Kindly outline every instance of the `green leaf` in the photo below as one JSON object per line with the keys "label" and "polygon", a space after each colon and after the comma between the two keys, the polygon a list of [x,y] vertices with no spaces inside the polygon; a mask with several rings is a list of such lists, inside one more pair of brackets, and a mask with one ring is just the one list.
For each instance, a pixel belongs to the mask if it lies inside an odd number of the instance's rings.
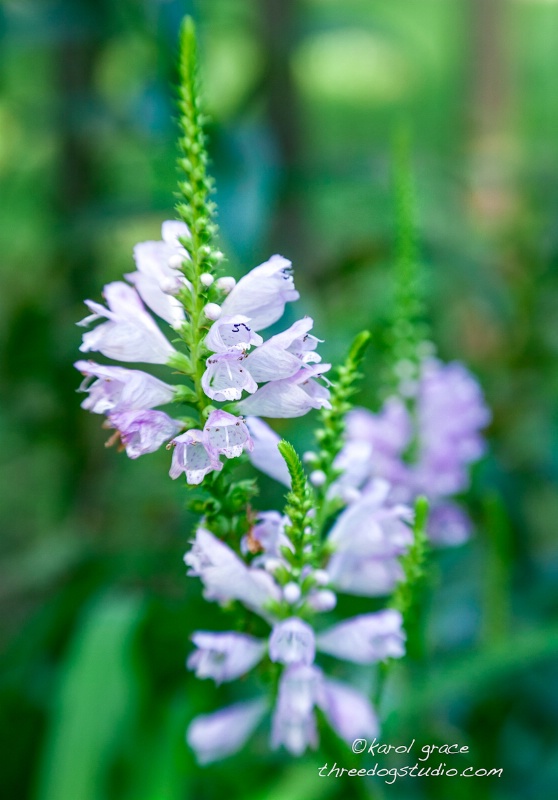
{"label": "green leaf", "polygon": [[324,765],[324,761],[318,761],[314,759],[306,759],[304,763],[295,764],[286,770],[279,781],[250,796],[249,800],[288,800],[317,800],[330,797],[338,790],[335,779],[319,777],[318,770]]}
{"label": "green leaf", "polygon": [[70,646],[66,661],[62,668],[47,735],[36,800],[106,800],[106,780],[115,753],[127,727],[136,699],[137,684],[132,663],[132,649],[133,639],[141,614],[142,602],[135,596],[113,595],[100,598],[84,611],[78,629]]}

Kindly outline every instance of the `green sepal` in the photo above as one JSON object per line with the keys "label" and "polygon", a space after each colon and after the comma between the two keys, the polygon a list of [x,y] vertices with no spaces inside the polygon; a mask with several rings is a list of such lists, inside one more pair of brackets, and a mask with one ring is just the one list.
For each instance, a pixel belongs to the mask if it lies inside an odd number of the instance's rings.
{"label": "green sepal", "polygon": [[173,398],[173,402],[182,403],[191,405],[195,405],[198,399],[196,394],[194,390],[182,384],[177,386],[175,390],[175,394]]}
{"label": "green sepal", "polygon": [[190,358],[183,353],[177,351],[171,355],[167,362],[168,367],[188,375],[192,375],[192,364]]}

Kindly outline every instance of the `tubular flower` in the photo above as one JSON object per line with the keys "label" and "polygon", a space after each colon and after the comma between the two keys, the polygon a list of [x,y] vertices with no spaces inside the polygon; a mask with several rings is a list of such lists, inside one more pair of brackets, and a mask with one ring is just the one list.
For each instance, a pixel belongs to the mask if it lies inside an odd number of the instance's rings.
{"label": "tubular flower", "polygon": [[283,314],[286,303],[298,300],[300,295],[294,286],[291,262],[279,255],[274,255],[268,261],[253,269],[242,278],[227,296],[222,305],[223,314],[230,315],[241,314],[249,317],[254,330],[258,331],[268,327],[278,320]]}
{"label": "tubular flower", "polygon": [[[404,399],[396,397],[390,398],[376,415],[362,408],[351,411],[347,417],[347,441],[338,463],[348,463],[355,447],[367,445],[371,455],[367,459],[363,449],[358,469],[353,470],[351,486],[366,493],[373,478],[383,478],[390,483],[390,503],[411,503],[420,495],[425,495],[431,503],[431,514],[428,531],[432,540],[441,544],[459,544],[468,537],[471,527],[468,517],[450,498],[469,488],[469,466],[483,455],[485,446],[481,431],[490,422],[490,415],[477,380],[458,362],[444,364],[433,357],[423,362],[413,399],[415,413],[411,414]],[[342,475],[337,487],[340,492],[350,481]]]}
{"label": "tubular flower", "polygon": [[239,411],[250,416],[261,416],[271,418],[291,418],[305,415],[311,409],[330,408],[328,389],[318,383],[317,379],[332,366],[327,364],[303,368],[289,378],[268,382],[250,397],[243,400],[237,405]]}
{"label": "tubular flower", "polygon": [[[390,576],[389,587],[384,579],[384,592],[393,590],[394,565],[399,566],[396,555],[405,551],[411,537],[407,524],[412,516],[406,508],[393,509],[386,506],[387,488],[381,484],[351,517],[339,518],[337,532],[327,549],[332,552],[324,569],[305,568],[286,577],[290,569],[288,556],[295,548],[284,531],[290,522],[276,512],[261,512],[243,545],[244,559],[202,527],[198,531],[193,549],[184,557],[192,575],[201,577],[207,598],[223,603],[235,599],[262,617],[270,625],[269,642],[250,638],[243,651],[240,636],[234,633],[196,634],[194,641],[197,649],[187,663],[201,677],[212,677],[217,683],[245,674],[255,665],[268,659],[281,667],[277,699],[271,722],[271,748],[283,747],[296,756],[317,745],[316,708],[320,709],[339,736],[349,742],[354,738],[378,735],[378,725],[375,713],[368,699],[349,685],[328,679],[314,660],[321,653],[358,664],[372,664],[404,655],[405,636],[401,612],[391,609],[357,616],[323,628],[315,615],[332,611],[336,597],[330,586],[351,593],[378,594],[378,578],[372,586],[343,585],[339,558],[350,557],[370,572],[370,560]],[[203,748],[191,741],[200,761],[207,759]],[[355,551],[349,545],[349,530],[355,532]],[[283,573],[282,589],[271,575]],[[194,720],[190,730],[197,730],[201,717]],[[214,758],[224,757],[228,751],[214,754]],[[255,554],[252,564],[246,563]]]}
{"label": "tubular flower", "polygon": [[127,279],[132,283],[147,306],[159,316],[175,328],[185,320],[184,308],[175,295],[183,288],[191,289],[191,285],[180,271],[180,264],[188,258],[186,251],[178,238],[190,238],[190,232],[183,222],[167,221],[162,224],[162,241],[150,241],[141,243],[135,246],[134,255],[137,271],[126,275]]}
{"label": "tubular flower", "polygon": [[171,402],[175,394],[175,388],[140,370],[132,370],[120,367],[100,365],[90,361],[78,361],[73,365],[86,376],[79,390],[88,393],[88,397],[81,404],[82,408],[98,414],[103,414],[122,411],[128,409],[148,409]]}
{"label": "tubular flower", "polygon": [[93,313],[79,324],[84,326],[104,317],[108,320],[85,334],[80,349],[83,352],[97,351],[110,358],[127,362],[140,362],[160,364],[166,364],[175,351],[152,318],[146,311],[136,291],[122,282],[115,282],[105,286],[104,293],[108,308],[88,300],[86,304]]}
{"label": "tubular flower", "polygon": [[182,427],[181,423],[171,418],[163,412],[148,409],[146,410],[133,410],[110,413],[104,426],[116,429],[129,458],[135,459],[142,455],[156,451],[164,443],[173,437]]}
{"label": "tubular flower", "polygon": [[218,684],[236,679],[242,676],[252,669],[262,658],[265,652],[265,642],[244,634],[232,633],[221,633],[197,632],[193,635],[192,640],[197,649],[189,658],[187,664],[188,668],[194,670],[198,678],[211,678]]}

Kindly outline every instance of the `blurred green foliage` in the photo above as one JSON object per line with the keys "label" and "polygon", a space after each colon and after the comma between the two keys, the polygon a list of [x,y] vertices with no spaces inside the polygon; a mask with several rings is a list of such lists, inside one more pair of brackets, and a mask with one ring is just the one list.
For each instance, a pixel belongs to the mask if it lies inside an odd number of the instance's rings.
{"label": "blurred green foliage", "polygon": [[[558,789],[557,668],[558,486],[558,131],[558,3],[545,0],[297,0],[0,0],[1,359],[0,457],[2,666],[0,672],[2,794],[15,800],[249,800],[371,797],[382,798],[530,798],[553,797]],[[83,297],[99,298],[102,284],[130,270],[133,243],[158,236],[160,222],[172,214],[176,131],[172,118],[177,30],[183,13],[193,13],[199,24],[223,247],[237,276],[276,251],[292,258],[302,299],[298,310],[313,315],[328,360],[340,361],[355,333],[366,327],[374,333],[361,400],[374,406],[392,297],[395,203],[392,174],[392,138],[402,118],[412,129],[419,251],[425,270],[433,335],[444,358],[463,358],[480,375],[494,411],[490,454],[477,471],[467,500],[479,529],[473,541],[457,550],[435,553],[423,616],[428,653],[394,669],[385,697],[385,740],[469,744],[472,766],[505,768],[501,778],[401,780],[390,786],[316,777],[324,761],[353,766],[351,755],[326,736],[322,750],[298,762],[268,751],[260,734],[240,757],[200,770],[183,742],[188,719],[244,694],[244,685],[220,687],[195,680],[183,669],[192,629],[227,627],[225,615],[202,601],[196,582],[185,579],[182,559],[193,521],[184,509],[184,491],[167,477],[168,455],[165,451],[132,462],[104,448],[100,420],[80,410],[75,370]],[[277,429],[302,449],[310,443],[309,426],[284,422]],[[259,508],[278,507],[282,490],[264,481]]]}

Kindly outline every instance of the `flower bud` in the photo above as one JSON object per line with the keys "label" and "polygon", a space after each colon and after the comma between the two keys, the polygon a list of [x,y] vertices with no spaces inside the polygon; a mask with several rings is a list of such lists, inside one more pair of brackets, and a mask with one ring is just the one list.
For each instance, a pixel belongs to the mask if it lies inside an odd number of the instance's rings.
{"label": "flower bud", "polygon": [[332,610],[337,605],[337,598],[334,592],[328,589],[324,589],[313,593],[308,598],[308,602],[314,610],[322,612],[327,612]]}
{"label": "flower bud", "polygon": [[230,293],[236,284],[236,280],[230,276],[225,276],[218,279],[215,284],[218,289],[222,291],[226,294]]}
{"label": "flower bud", "polygon": [[315,462],[318,458],[317,454],[315,452],[311,451],[306,451],[303,455],[302,459],[304,463],[309,464]]}
{"label": "flower bud", "polygon": [[220,317],[221,313],[221,308],[218,304],[212,303],[208,303],[203,310],[206,317],[212,321],[216,321]]}
{"label": "flower bud", "polygon": [[349,486],[341,488],[340,493],[341,498],[346,504],[350,504],[357,501],[361,496],[361,492],[357,488]]}
{"label": "flower bud", "polygon": [[200,277],[200,281],[204,287],[209,287],[212,285],[214,281],[214,277],[209,273],[203,273]]}
{"label": "flower bud", "polygon": [[330,576],[326,570],[319,569],[314,571],[313,577],[317,585],[321,585],[322,586],[327,585],[330,581]]}
{"label": "flower bud", "polygon": [[326,473],[321,470],[315,470],[310,474],[309,479],[313,486],[318,488],[324,485],[327,479]]}
{"label": "flower bud", "polygon": [[283,596],[286,602],[292,605],[296,603],[300,599],[301,595],[301,590],[297,583],[289,582],[283,589]]}
{"label": "flower bud", "polygon": [[184,260],[184,256],[178,254],[174,254],[169,257],[168,262],[168,266],[174,269],[180,269],[182,265]]}

